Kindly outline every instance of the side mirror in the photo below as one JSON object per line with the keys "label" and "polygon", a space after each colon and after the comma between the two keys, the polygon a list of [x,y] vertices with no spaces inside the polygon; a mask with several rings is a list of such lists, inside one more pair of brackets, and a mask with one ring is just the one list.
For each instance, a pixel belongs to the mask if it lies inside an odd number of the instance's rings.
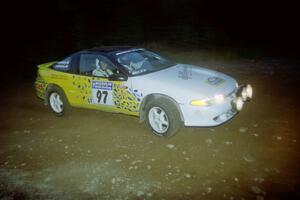
{"label": "side mirror", "polygon": [[113,74],[107,78],[109,79],[107,80],[114,81],[127,81],[128,79],[128,77],[126,75],[122,74]]}

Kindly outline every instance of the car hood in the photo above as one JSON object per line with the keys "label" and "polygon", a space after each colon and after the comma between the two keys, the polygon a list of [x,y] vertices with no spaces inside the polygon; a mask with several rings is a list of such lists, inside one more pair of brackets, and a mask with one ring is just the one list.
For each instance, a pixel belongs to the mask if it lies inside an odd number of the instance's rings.
{"label": "car hood", "polygon": [[222,73],[205,68],[197,66],[184,64],[178,64],[174,66],[163,70],[132,78],[132,87],[141,91],[145,91],[146,95],[149,93],[159,93],[167,95],[182,103],[188,100],[193,99],[210,98],[218,94],[222,94],[227,95],[233,91],[236,87],[237,83],[233,78]]}

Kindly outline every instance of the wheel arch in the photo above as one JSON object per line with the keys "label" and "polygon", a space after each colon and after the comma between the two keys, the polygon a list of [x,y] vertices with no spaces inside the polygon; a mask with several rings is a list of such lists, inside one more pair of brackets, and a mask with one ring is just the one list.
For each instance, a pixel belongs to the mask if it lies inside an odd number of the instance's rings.
{"label": "wheel arch", "polygon": [[48,105],[48,98],[50,91],[55,90],[53,89],[59,90],[64,93],[62,94],[64,95],[67,102],[69,105],[69,101],[64,90],[63,89],[63,88],[56,84],[51,83],[49,84],[48,84],[46,89],[45,92],[46,90],[45,95],[45,100],[44,98],[45,102],[45,105]]}
{"label": "wheel arch", "polygon": [[148,102],[152,100],[157,100],[161,98],[167,99],[168,100],[174,104],[178,110],[180,114],[181,121],[183,122],[184,120],[184,118],[180,107],[177,101],[175,100],[171,97],[163,94],[157,93],[152,93],[154,94],[150,94],[145,97],[144,97],[139,109],[139,114],[140,122],[143,122],[145,119],[146,112],[145,111],[145,107]]}

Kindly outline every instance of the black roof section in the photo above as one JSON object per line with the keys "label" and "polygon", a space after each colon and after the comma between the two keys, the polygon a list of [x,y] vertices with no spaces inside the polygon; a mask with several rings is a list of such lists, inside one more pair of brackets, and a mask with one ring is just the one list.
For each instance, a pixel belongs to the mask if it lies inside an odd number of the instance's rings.
{"label": "black roof section", "polygon": [[95,52],[108,53],[115,53],[123,51],[131,50],[132,49],[136,49],[136,47],[126,46],[105,46],[101,47],[97,47],[90,49],[86,50],[89,51]]}

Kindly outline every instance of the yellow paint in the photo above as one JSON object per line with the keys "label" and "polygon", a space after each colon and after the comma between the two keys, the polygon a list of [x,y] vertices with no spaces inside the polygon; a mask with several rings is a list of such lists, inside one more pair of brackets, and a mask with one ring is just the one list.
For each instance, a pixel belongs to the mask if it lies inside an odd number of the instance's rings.
{"label": "yellow paint", "polygon": [[[56,62],[49,62],[38,66],[38,77],[36,80],[36,85],[37,95],[42,98],[46,98],[44,96],[48,85],[53,84],[57,85],[62,88],[71,106],[84,108],[101,110],[111,112],[118,112],[138,116],[140,112],[138,112],[141,99],[136,98],[135,95],[130,92],[127,86],[124,85],[124,82],[120,81],[110,81],[106,78],[102,78],[83,75],[74,74],[63,72],[58,71],[48,68]],[[91,90],[92,86],[92,81],[109,82],[113,83],[113,100],[116,104],[112,106],[91,103],[92,101],[93,95]],[[45,88],[41,87],[41,83],[44,83],[44,87]]]}

